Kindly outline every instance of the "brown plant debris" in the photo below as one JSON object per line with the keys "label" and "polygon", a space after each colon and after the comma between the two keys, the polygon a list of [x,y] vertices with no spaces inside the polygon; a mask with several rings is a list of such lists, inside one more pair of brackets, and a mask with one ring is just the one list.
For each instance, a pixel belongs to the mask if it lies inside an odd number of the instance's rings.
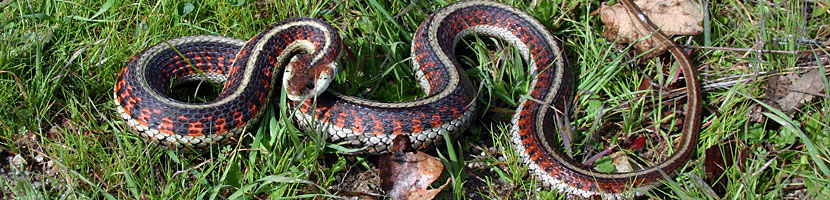
{"label": "brown plant debris", "polygon": [[[668,35],[695,35],[700,33],[703,29],[701,24],[703,17],[700,7],[696,2],[684,0],[636,0],[634,3],[638,5],[653,23],[664,33]],[[625,7],[621,4],[616,4],[612,6],[601,5],[599,13],[606,28],[604,34],[607,39],[616,41],[618,43],[627,43],[636,42],[633,47],[640,52],[646,52],[652,49],[655,49],[644,56],[645,59],[655,57],[666,51],[668,47],[655,39],[649,37],[637,43],[637,40],[648,36],[652,33],[644,26],[631,20],[636,15],[629,13]]]}
{"label": "brown plant debris", "polygon": [[824,92],[825,85],[824,84],[823,76],[819,69],[813,69],[803,75],[795,74],[791,74],[779,75],[771,77],[768,83],[768,87],[765,94],[767,102],[772,106],[780,110],[790,116],[796,112],[799,107],[810,101],[816,96],[828,96]]}
{"label": "brown plant debris", "polygon": [[407,199],[411,200],[428,199],[433,199],[449,182],[449,178],[445,184],[436,189],[428,189],[429,185],[435,181],[440,175],[443,170],[443,165],[438,159],[425,153],[419,151],[415,153],[409,152],[404,152],[404,149],[410,145],[407,137],[396,137],[393,142],[393,151],[381,156],[379,162],[379,167],[381,179],[381,187],[394,199]]}

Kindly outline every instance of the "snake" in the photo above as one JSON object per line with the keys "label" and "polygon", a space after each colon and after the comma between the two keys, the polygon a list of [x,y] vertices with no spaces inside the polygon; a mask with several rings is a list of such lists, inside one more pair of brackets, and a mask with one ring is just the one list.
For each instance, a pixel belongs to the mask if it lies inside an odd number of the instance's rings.
{"label": "snake", "polygon": [[[543,186],[583,197],[623,198],[637,195],[660,184],[664,172],[673,172],[687,161],[694,149],[699,123],[699,88],[691,63],[673,42],[653,27],[649,27],[656,39],[671,47],[672,55],[677,56],[684,74],[689,98],[680,146],[666,161],[638,171],[626,173],[603,173],[578,163],[555,147],[554,129],[555,111],[567,109],[567,101],[573,97],[575,80],[557,41],[537,19],[517,8],[503,3],[488,1],[463,1],[450,4],[435,11],[420,24],[411,42],[412,70],[426,97],[404,102],[381,102],[339,93],[327,88],[340,69],[337,62],[344,47],[335,28],[321,20],[313,18],[293,18],[271,25],[247,41],[223,36],[207,35],[188,36],[171,39],[149,47],[133,57],[119,73],[114,89],[114,97],[117,113],[133,131],[150,143],[169,149],[196,149],[222,143],[248,129],[261,118],[270,99],[282,91],[289,100],[287,105],[294,108],[293,119],[303,130],[323,132],[330,140],[374,154],[390,151],[392,140],[398,136],[409,137],[413,149],[427,149],[440,142],[445,134],[454,135],[464,131],[475,118],[477,92],[455,55],[455,47],[462,39],[474,36],[495,37],[515,47],[527,62],[532,76],[528,93],[520,98],[517,110],[511,120],[511,138],[515,150],[532,174]],[[204,102],[184,102],[171,97],[169,88],[197,81],[211,81],[223,83],[222,90],[215,99]]]}

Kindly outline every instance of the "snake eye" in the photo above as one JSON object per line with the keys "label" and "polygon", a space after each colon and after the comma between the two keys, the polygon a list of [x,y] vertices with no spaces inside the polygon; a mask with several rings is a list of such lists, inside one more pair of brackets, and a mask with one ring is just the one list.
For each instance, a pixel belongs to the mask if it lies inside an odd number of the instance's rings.
{"label": "snake eye", "polygon": [[314,83],[313,81],[309,81],[306,86],[306,89],[310,90],[314,89]]}

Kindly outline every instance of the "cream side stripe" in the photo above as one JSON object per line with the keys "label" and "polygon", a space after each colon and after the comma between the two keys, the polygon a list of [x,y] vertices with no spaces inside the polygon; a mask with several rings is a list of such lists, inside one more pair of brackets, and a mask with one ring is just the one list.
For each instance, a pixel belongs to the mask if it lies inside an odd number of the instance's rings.
{"label": "cream side stripe", "polygon": [[[429,24],[427,36],[431,47],[438,48],[435,52],[444,66],[451,67],[455,66],[449,59],[449,58],[442,50],[436,39],[437,29],[446,17],[453,12],[462,8],[467,8],[471,5],[482,5],[496,7],[503,10],[523,17],[527,19],[533,19],[532,17],[516,12],[517,10],[499,3],[487,2],[459,2],[440,10],[434,14],[435,16]],[[447,86],[439,93],[425,98],[407,102],[402,102],[384,103],[335,93],[338,97],[355,104],[363,104],[373,106],[378,106],[394,108],[400,108],[425,105],[444,98],[450,94],[454,88],[458,87],[460,77],[456,70],[451,69],[447,69],[449,77]],[[424,72],[420,70],[418,60],[413,58],[413,68],[419,83],[424,91],[428,93],[432,89],[426,84]],[[520,42],[509,41],[516,37],[511,34],[498,34],[502,39],[507,40],[521,49],[524,44]],[[533,20],[529,21],[537,28],[544,28],[538,21]],[[489,34],[495,32],[491,31],[486,31],[482,30],[470,30],[473,31],[483,31],[478,33]],[[550,44],[554,44],[552,37],[546,37]],[[415,52],[413,44],[411,52]],[[530,63],[534,62],[531,58]],[[456,40],[453,45],[457,44]],[[554,89],[558,89],[557,85]]]}
{"label": "cream side stripe", "polygon": [[[147,89],[148,94],[155,98],[168,104],[186,108],[199,109],[213,108],[225,104],[239,96],[243,90],[242,88],[235,88],[232,94],[218,101],[205,104],[186,104],[176,101],[172,101],[163,97],[155,91],[151,89]],[[322,24],[310,21],[297,21],[284,24],[271,30],[262,37],[259,41],[266,41],[272,37],[277,33],[294,26],[310,26],[322,31],[326,42],[321,51],[323,52],[327,52],[331,45],[330,31]],[[243,77],[240,87],[248,86],[255,67],[245,67],[245,71]],[[163,50],[167,48],[167,44],[162,43],[157,45],[148,51],[147,57],[154,57]],[[145,77],[146,65],[147,59],[142,59],[141,62],[137,63],[136,74],[137,77]],[[248,65],[252,66],[259,54],[258,49],[261,49],[265,42],[260,42],[252,51]],[[144,88],[151,88],[146,79],[139,81],[140,86]],[[185,42],[185,40],[176,40],[175,43],[171,43],[172,46],[176,46]],[[321,53],[312,60],[315,62],[323,57]],[[205,41],[218,41],[208,37]]]}
{"label": "cream side stripe", "polygon": [[[664,168],[674,163],[682,155],[678,153],[673,153],[670,158],[650,168],[644,170],[622,174],[597,173],[586,170],[582,167],[572,165],[564,160],[569,158],[562,157],[562,155],[553,153],[552,156],[564,166],[579,173],[589,175],[595,177],[607,179],[633,178],[637,176],[652,173],[656,173],[658,169]],[[544,116],[546,115],[548,110],[546,105],[540,105],[543,107],[537,115],[535,124],[537,133],[543,133]],[[686,137],[682,144],[675,152],[685,152],[689,146],[688,144],[691,139],[690,137]],[[551,102],[556,96],[555,89],[550,91],[544,102]],[[547,144],[545,148],[551,148]]]}

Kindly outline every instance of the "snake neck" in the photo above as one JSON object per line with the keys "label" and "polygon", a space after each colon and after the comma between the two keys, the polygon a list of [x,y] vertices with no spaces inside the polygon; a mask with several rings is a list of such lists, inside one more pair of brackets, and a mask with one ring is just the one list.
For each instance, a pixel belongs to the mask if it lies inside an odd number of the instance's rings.
{"label": "snake neck", "polygon": [[[230,81],[226,82],[223,91],[216,100],[237,96],[247,90],[239,86],[258,86],[266,88],[258,91],[271,91],[272,86],[279,86],[273,71],[279,67],[286,66],[283,83],[287,83],[286,88],[289,96],[296,100],[311,97],[319,94],[323,89],[319,88],[328,86],[328,81],[319,87],[316,81],[324,72],[331,77],[338,69],[332,65],[339,56],[341,41],[334,28],[320,20],[312,18],[294,18],[273,25],[267,28],[246,43],[238,53],[228,75]],[[251,80],[271,80],[269,82],[251,83]]]}

